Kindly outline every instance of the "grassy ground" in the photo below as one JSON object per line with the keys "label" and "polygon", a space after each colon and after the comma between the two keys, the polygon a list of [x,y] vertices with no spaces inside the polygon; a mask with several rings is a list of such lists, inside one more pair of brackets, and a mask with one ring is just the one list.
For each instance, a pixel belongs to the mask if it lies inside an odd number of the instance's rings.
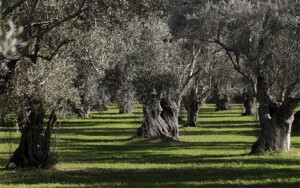
{"label": "grassy ground", "polygon": [[[258,187],[300,187],[300,135],[292,136],[292,150],[286,153],[268,154],[257,156],[249,156],[251,145],[256,139],[257,132],[256,119],[252,117],[241,117],[241,106],[236,104],[233,111],[214,112],[214,105],[207,105],[200,110],[200,128],[180,128],[181,141],[175,142],[167,142],[157,141],[151,142],[141,139],[126,140],[135,134],[136,130],[140,124],[141,112],[139,107],[133,115],[117,115],[118,109],[114,108],[104,113],[93,113],[91,119],[82,119],[62,120],[56,134],[60,141],[55,149],[59,154],[61,162],[52,170],[37,170],[14,172],[0,171],[0,187],[173,187],[239,187],[243,186]],[[17,146],[19,134],[15,132],[9,133],[11,129],[3,126],[0,129],[0,168],[5,166],[10,154]]]}

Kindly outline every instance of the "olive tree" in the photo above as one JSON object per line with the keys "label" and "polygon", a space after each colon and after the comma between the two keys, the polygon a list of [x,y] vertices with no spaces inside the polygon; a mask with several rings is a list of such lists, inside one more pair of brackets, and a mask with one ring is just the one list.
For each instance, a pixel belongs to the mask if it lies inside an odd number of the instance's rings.
{"label": "olive tree", "polygon": [[[142,125],[138,130],[137,134],[146,138],[155,139],[159,138],[167,140],[177,139],[179,138],[178,125],[178,100],[176,94],[179,84],[179,77],[177,76],[178,66],[178,57],[176,53],[176,43],[170,43],[169,40],[171,37],[167,24],[162,20],[154,17],[149,19],[133,23],[130,27],[138,34],[134,37],[135,43],[134,50],[128,56],[133,59],[135,73],[133,80],[136,90],[137,97],[143,105],[143,112],[144,116]],[[164,41],[165,38],[168,42]]]}
{"label": "olive tree", "polygon": [[127,64],[131,62],[126,62],[120,63],[116,63],[118,64],[110,68],[106,69],[105,74],[104,83],[109,89],[110,94],[111,96],[111,100],[115,102],[119,107],[119,113],[121,114],[125,114],[132,113],[134,109],[135,99],[134,86],[130,79],[132,73],[131,69],[130,71],[131,66]]}
{"label": "olive tree", "polygon": [[[215,49],[213,45],[209,47],[202,44],[198,52],[196,57],[194,50],[188,49],[184,49],[190,52],[183,55],[188,58],[186,62],[194,62],[197,70],[204,70],[199,72],[192,78],[190,82],[183,91],[184,91],[182,99],[184,106],[187,111],[187,120],[185,124],[186,127],[197,127],[199,123],[198,120],[198,113],[201,106],[205,103],[211,92],[213,87],[213,78],[214,76],[213,71],[215,66],[218,62],[218,54],[213,54]],[[189,60],[190,59],[189,58],[193,58]]]}
{"label": "olive tree", "polygon": [[[86,33],[77,31],[77,40],[69,46],[68,50],[70,54],[70,60],[74,62],[76,66],[76,75],[75,86],[79,92],[80,99],[80,103],[75,103],[70,101],[70,105],[71,105],[75,114],[81,117],[86,118],[90,118],[90,113],[93,108],[97,108],[102,94],[99,88],[103,89],[101,79],[104,73],[104,61],[105,61],[102,57],[100,49],[107,47],[107,44],[103,43],[105,36],[100,33],[98,28],[94,26],[90,27],[90,31]],[[95,66],[96,61],[98,67]],[[75,29],[72,31],[75,32]]]}
{"label": "olive tree", "polygon": [[[19,54],[8,55],[2,52],[1,59],[2,65],[5,66],[6,70],[1,76],[0,95],[4,94],[8,88],[12,86],[16,72],[21,62],[25,59],[29,60],[35,64],[38,58],[42,58],[46,60],[51,60],[58,52],[61,47],[70,42],[68,38],[60,38],[60,40],[56,40],[60,36],[50,38],[46,35],[55,29],[60,27],[65,23],[80,15],[82,12],[86,10],[84,5],[85,1],[80,2],[75,0],[72,5],[73,10],[71,11],[67,9],[63,2],[52,2],[37,0],[14,0],[12,1],[2,1],[2,23],[12,23],[8,20],[12,20],[14,24],[24,29],[22,33],[16,32],[10,32],[10,34],[17,36],[12,40],[10,44],[15,43],[15,48],[18,49]],[[52,39],[56,39],[55,43]]]}
{"label": "olive tree", "polygon": [[[67,4],[60,2],[36,0],[28,0],[22,1],[17,0],[13,1],[3,1],[2,8],[2,17],[4,24],[8,20],[12,20],[15,24],[24,28],[22,33],[16,36],[16,41],[22,41],[15,45],[18,52],[14,57],[8,56],[2,53],[1,58],[1,62],[6,71],[1,73],[1,113],[15,113],[22,133],[20,143],[10,160],[7,168],[24,167],[45,167],[54,163],[56,158],[51,156],[49,149],[50,143],[51,133],[57,119],[64,111],[68,109],[67,101],[76,100],[77,91],[73,87],[73,65],[66,62],[68,55],[61,59],[58,58],[59,54],[61,57],[66,54],[60,53],[66,45],[73,41],[73,36],[68,35],[68,30],[72,27],[70,23],[82,13],[86,10],[85,1],[79,1],[75,0]],[[44,131],[44,119],[50,114],[46,129]]]}
{"label": "olive tree", "polygon": [[255,154],[266,151],[285,151],[290,149],[290,139],[291,127],[294,117],[294,111],[300,101],[300,77],[296,74],[300,71],[299,54],[299,9],[299,3],[294,1],[287,0],[274,2],[270,1],[238,1],[232,0],[227,2],[223,1],[216,3],[208,3],[204,6],[195,7],[192,12],[183,18],[189,21],[188,28],[198,33],[202,39],[219,45],[227,55],[233,65],[235,70],[251,81],[256,96],[259,103],[259,116],[261,131],[259,138],[253,145],[250,153]]}
{"label": "olive tree", "polygon": [[234,87],[233,82],[236,77],[233,73],[233,69],[231,65],[223,56],[221,59],[222,62],[214,69],[213,87],[212,98],[214,102],[216,105],[216,111],[226,110],[230,110],[232,106],[232,100],[234,92]]}
{"label": "olive tree", "polygon": [[197,75],[199,78],[210,73],[209,49],[204,47],[204,45],[195,42],[187,46],[184,40],[173,40],[168,24],[162,19],[154,17],[139,21],[134,22],[127,31],[134,31],[135,34],[131,40],[133,40],[133,50],[127,54],[133,65],[133,82],[136,88],[136,96],[143,105],[143,110],[144,118],[142,126],[138,130],[138,136],[146,137],[151,139],[155,139],[159,138],[167,140],[179,139],[178,120],[178,113],[182,99],[187,89],[193,84],[193,80]]}
{"label": "olive tree", "polygon": [[146,18],[153,14],[163,10],[165,2],[161,0],[155,1],[150,1],[144,0],[140,1],[132,0],[124,0],[109,1],[105,0],[103,1],[92,1],[93,6],[89,6],[89,11],[93,14],[86,13],[86,20],[90,22],[92,28],[91,34],[89,39],[82,41],[86,47],[86,52],[87,59],[94,70],[99,74],[102,91],[104,87],[106,91],[109,95],[110,101],[116,103],[120,109],[119,113],[131,113],[134,109],[135,97],[134,86],[131,79],[133,74],[131,68],[130,61],[126,55],[131,48],[132,44],[129,44],[129,41],[123,34],[128,26],[128,24],[137,18]]}
{"label": "olive tree", "polygon": [[[180,43],[181,58],[192,71],[192,73],[184,69],[178,76],[183,78],[189,80],[189,84],[185,85],[182,89],[183,95],[183,104],[187,111],[187,121],[185,126],[190,127],[196,127],[198,123],[198,113],[200,106],[204,104],[206,100],[211,93],[213,84],[214,71],[215,67],[219,64],[222,58],[222,54],[215,44],[206,42],[202,40],[186,26],[188,24],[187,20],[183,19],[186,13],[190,12],[190,11],[193,6],[185,2],[185,3],[173,1],[170,2],[171,12],[171,16],[169,20],[169,24],[173,37],[173,41],[176,41]],[[187,79],[190,77],[187,75],[191,75],[194,74],[191,80]]]}
{"label": "olive tree", "polygon": [[[17,116],[17,121],[21,131],[21,139],[18,147],[10,158],[7,168],[12,169],[18,167],[49,167],[55,164],[56,160],[56,156],[52,153],[50,153],[50,144],[51,134],[58,117],[69,115],[68,102],[70,100],[77,100],[78,92],[73,86],[73,81],[75,77],[75,72],[69,70],[74,70],[74,65],[66,61],[55,59],[57,61],[52,61],[48,63],[39,62],[34,66],[32,66],[30,61],[23,61],[22,64],[19,68],[19,72],[16,76],[15,84],[0,98],[1,106],[0,113],[15,113]],[[48,118],[45,130],[44,127],[44,118]]]}

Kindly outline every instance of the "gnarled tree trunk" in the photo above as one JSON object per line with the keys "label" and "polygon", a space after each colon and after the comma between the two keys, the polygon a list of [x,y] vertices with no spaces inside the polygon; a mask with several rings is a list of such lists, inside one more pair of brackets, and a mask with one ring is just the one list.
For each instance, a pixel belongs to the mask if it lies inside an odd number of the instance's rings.
{"label": "gnarled tree trunk", "polygon": [[185,125],[185,127],[197,127],[198,120],[199,102],[197,94],[197,89],[193,88],[191,88],[189,93],[183,98],[184,102],[184,105],[187,111],[187,121]]}
{"label": "gnarled tree trunk", "polygon": [[222,97],[224,98],[219,97],[217,98],[216,103],[216,111],[228,110],[232,109],[231,108],[230,98],[227,96]]}
{"label": "gnarled tree trunk", "polygon": [[261,130],[259,138],[252,146],[251,154],[258,154],[262,152],[269,151],[274,151],[278,152],[283,151],[288,151],[290,148],[290,142],[291,128],[294,118],[294,110],[299,104],[290,98],[285,100],[283,103],[277,103],[273,102],[268,94],[267,86],[262,77],[258,77],[257,88],[258,93],[257,96],[260,105],[258,110],[260,121]]}
{"label": "gnarled tree trunk", "polygon": [[161,100],[155,103],[149,104],[145,104],[143,108],[144,118],[142,126],[138,128],[137,135],[143,137],[151,139],[160,139],[158,138],[165,140],[174,140],[179,138],[178,127],[178,113],[179,109],[178,105],[174,102],[166,99],[161,99]]}
{"label": "gnarled tree trunk", "polygon": [[250,95],[246,95],[244,101],[245,112],[241,115],[244,116],[255,116],[257,113],[256,102],[256,98],[254,96]]}
{"label": "gnarled tree trunk", "polygon": [[57,119],[54,109],[51,114],[45,132],[43,129],[43,120],[45,117],[45,111],[42,105],[38,102],[30,102],[30,109],[28,109],[29,114],[28,118],[23,116],[23,117],[19,116],[19,124],[21,128],[21,138],[19,146],[15,151],[10,159],[8,164],[6,168],[11,169],[29,167],[41,167],[45,168],[53,166],[57,162],[53,155],[50,154],[50,142],[51,134]]}
{"label": "gnarled tree trunk", "polygon": [[78,116],[84,118],[88,118],[90,117],[91,107],[89,104],[82,104],[79,106],[72,101],[68,100],[68,106],[70,106],[73,113],[74,113]]}
{"label": "gnarled tree trunk", "polygon": [[78,109],[76,109],[76,112],[78,116],[85,118],[89,118],[90,117],[91,107],[89,106],[85,106],[87,107],[82,107]]}
{"label": "gnarled tree trunk", "polygon": [[259,108],[259,115],[260,119],[261,131],[258,141],[254,143],[252,147],[251,154],[256,154],[267,151],[288,151],[290,148],[290,139],[291,129],[292,123],[294,119],[293,110],[291,106],[281,105],[275,107],[271,105],[266,105],[262,104]]}

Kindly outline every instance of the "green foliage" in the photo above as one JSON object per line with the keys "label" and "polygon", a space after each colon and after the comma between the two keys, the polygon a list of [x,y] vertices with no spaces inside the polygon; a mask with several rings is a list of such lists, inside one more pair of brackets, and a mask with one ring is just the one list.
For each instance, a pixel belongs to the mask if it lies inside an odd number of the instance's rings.
{"label": "green foliage", "polygon": [[299,98],[299,78],[296,73],[300,70],[298,53],[299,49],[299,25],[298,12],[299,2],[295,2],[284,0],[280,2],[270,1],[247,1],[232,0],[228,1],[220,1],[217,3],[206,3],[206,5],[199,5],[194,7],[188,6],[184,7],[179,14],[174,16],[173,21],[177,28],[184,27],[191,33],[190,35],[201,39],[215,43],[224,51],[236,70],[253,82],[253,84],[256,88],[258,77],[262,77],[267,85],[270,97],[279,102],[287,101],[290,98]]}
{"label": "green foliage", "polygon": [[[0,171],[0,187],[221,187],[241,187],[245,186],[256,187],[298,187],[300,183],[299,179],[300,165],[300,136],[292,136],[292,151],[285,153],[268,153],[258,156],[249,156],[251,145],[256,139],[256,119],[252,117],[240,117],[242,105],[235,105],[232,111],[214,112],[215,105],[206,105],[199,112],[200,119],[199,128],[181,128],[181,141],[175,142],[166,142],[158,141],[152,142],[142,139],[129,140],[134,134],[141,121],[141,106],[136,106],[136,111],[130,115],[119,115],[117,108],[113,107],[107,112],[93,112],[91,119],[83,119],[61,120],[60,125],[60,140],[57,150],[60,156],[61,163],[53,170],[36,170],[16,172]],[[0,165],[4,167],[8,159],[8,146],[5,140],[10,129],[1,125],[0,132]],[[14,143],[13,148],[17,146],[19,134],[13,133],[12,139]]]}

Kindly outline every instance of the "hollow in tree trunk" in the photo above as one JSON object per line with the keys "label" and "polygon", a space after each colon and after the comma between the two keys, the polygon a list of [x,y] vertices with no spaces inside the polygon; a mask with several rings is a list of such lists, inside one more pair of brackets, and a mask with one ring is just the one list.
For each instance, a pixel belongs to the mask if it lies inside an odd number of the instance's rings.
{"label": "hollow in tree trunk", "polygon": [[50,144],[51,134],[57,119],[54,109],[50,115],[46,130],[43,130],[43,120],[45,117],[45,111],[43,107],[39,102],[35,102],[31,101],[30,103],[30,107],[28,110],[29,115],[28,118],[19,116],[19,124],[21,128],[21,137],[19,147],[15,151],[10,159],[8,164],[6,168],[9,169],[21,168],[32,167],[40,167],[45,168],[53,166],[57,162],[50,153]]}
{"label": "hollow in tree trunk", "polygon": [[244,116],[255,116],[257,113],[256,103],[256,99],[255,97],[250,95],[246,95],[244,101],[245,112],[241,115]]}
{"label": "hollow in tree trunk", "polygon": [[193,88],[191,88],[190,92],[183,98],[184,102],[184,105],[187,111],[187,121],[185,125],[185,127],[197,127],[198,117],[199,105],[199,101],[197,97],[197,89]]}
{"label": "hollow in tree trunk", "polygon": [[292,126],[292,133],[300,133],[300,112],[299,110],[296,114],[295,112],[294,119]]}
{"label": "hollow in tree trunk", "polygon": [[151,139],[160,139],[158,138],[165,140],[175,140],[179,138],[178,125],[178,113],[179,109],[178,105],[174,102],[166,99],[161,99],[161,100],[155,103],[147,104],[144,105],[143,110],[144,118],[142,126],[139,129],[138,127],[137,136],[148,138]]}

